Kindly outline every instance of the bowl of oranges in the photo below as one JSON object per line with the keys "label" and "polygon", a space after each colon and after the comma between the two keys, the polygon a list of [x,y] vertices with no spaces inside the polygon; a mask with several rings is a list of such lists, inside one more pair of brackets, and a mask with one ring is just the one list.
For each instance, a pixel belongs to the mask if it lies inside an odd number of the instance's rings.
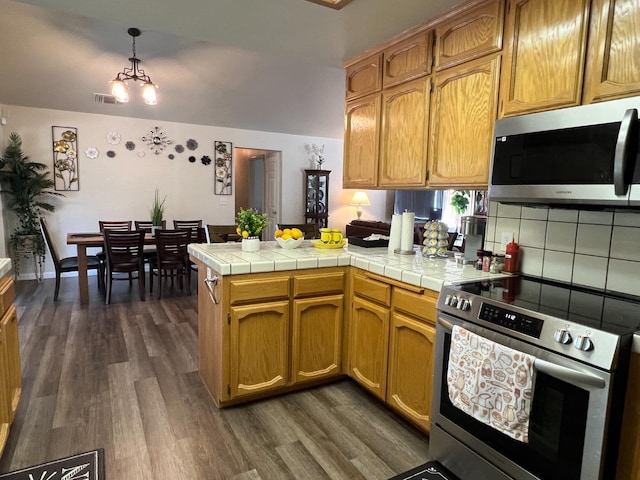
{"label": "bowl of oranges", "polygon": [[286,228],[282,230],[278,229],[275,233],[275,239],[280,246],[285,249],[293,249],[298,247],[303,242],[304,238],[304,234],[300,229],[296,228],[288,229],[290,228]]}

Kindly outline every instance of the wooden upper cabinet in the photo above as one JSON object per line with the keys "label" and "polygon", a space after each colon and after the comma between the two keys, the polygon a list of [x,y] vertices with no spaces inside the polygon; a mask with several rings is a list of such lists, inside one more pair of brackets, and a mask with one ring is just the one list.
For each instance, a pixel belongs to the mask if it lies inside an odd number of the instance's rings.
{"label": "wooden upper cabinet", "polygon": [[383,74],[382,81],[383,89],[431,73],[432,61],[433,32],[429,30],[419,33],[384,50],[383,53]]}
{"label": "wooden upper cabinet", "polygon": [[464,13],[457,15],[438,24],[435,28],[435,45],[434,54],[436,72],[456,65],[501,50],[502,46],[504,21],[504,0],[491,0],[482,3]]}
{"label": "wooden upper cabinet", "polygon": [[592,7],[587,60],[585,76],[583,103],[589,103],[616,98],[636,95],[640,95],[640,0],[592,0]]}
{"label": "wooden upper cabinet", "polygon": [[346,106],[345,119],[345,128],[343,166],[343,188],[352,188],[375,187],[377,183],[380,125],[381,95],[380,93],[348,102]]}
{"label": "wooden upper cabinet", "polygon": [[508,0],[505,29],[504,59],[500,87],[500,117],[580,105],[585,55],[590,0]]}
{"label": "wooden upper cabinet", "polygon": [[349,100],[373,93],[380,90],[382,85],[382,71],[381,67],[382,57],[382,53],[379,53],[346,67],[346,99]]}
{"label": "wooden upper cabinet", "polygon": [[434,74],[434,90],[432,98],[431,134],[429,156],[429,186],[475,186],[486,187],[490,165],[494,123],[496,118],[500,59],[499,54],[487,58],[483,58]]}
{"label": "wooden upper cabinet", "polygon": [[382,91],[382,128],[380,140],[379,178],[378,183],[380,187],[401,187],[424,186],[426,182],[427,142],[429,115],[430,77],[425,77]]}

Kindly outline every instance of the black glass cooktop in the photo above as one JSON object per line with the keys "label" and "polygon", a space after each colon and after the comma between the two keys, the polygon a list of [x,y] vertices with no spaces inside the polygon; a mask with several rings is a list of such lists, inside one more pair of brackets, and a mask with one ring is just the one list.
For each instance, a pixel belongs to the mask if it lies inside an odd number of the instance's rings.
{"label": "black glass cooktop", "polygon": [[636,297],[602,290],[592,289],[528,276],[515,276],[506,278],[458,284],[454,287],[468,293],[491,299],[507,305],[514,305],[527,310],[532,314],[536,312],[618,334],[623,335],[640,330],[640,297]]}

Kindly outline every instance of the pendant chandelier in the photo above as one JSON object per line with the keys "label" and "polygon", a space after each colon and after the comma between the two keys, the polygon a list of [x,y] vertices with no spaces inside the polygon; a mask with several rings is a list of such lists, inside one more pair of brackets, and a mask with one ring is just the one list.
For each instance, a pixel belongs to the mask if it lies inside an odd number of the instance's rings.
{"label": "pendant chandelier", "polygon": [[153,83],[148,75],[143,70],[139,68],[140,60],[136,56],[136,37],[140,36],[141,32],[138,28],[133,27],[128,29],[128,33],[132,38],[132,48],[133,56],[128,58],[131,63],[131,67],[125,67],[122,72],[118,73],[114,80],[110,81],[111,87],[111,92],[119,103],[125,103],[129,101],[129,96],[127,80],[142,81],[142,97],[147,105],[157,105],[157,86]]}

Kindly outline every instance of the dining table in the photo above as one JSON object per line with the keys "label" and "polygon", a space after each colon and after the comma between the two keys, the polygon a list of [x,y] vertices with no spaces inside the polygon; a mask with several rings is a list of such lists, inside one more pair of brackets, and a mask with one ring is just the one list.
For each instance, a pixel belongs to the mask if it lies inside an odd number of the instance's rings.
{"label": "dining table", "polygon": [[[76,245],[78,262],[78,282],[80,294],[80,300],[81,304],[86,304],[89,300],[88,275],[87,264],[87,247],[104,247],[104,238],[102,232],[81,232],[79,233],[67,233],[67,245]],[[150,233],[146,233],[144,241],[145,245],[151,245],[155,244],[155,237]]]}

